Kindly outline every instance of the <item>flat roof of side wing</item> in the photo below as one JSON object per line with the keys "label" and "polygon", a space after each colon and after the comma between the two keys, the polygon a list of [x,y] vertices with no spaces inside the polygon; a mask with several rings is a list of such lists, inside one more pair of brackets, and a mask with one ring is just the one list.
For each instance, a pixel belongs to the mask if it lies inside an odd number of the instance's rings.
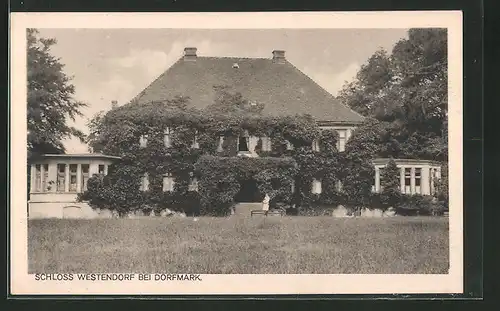
{"label": "flat roof of side wing", "polygon": [[34,160],[38,160],[50,158],[88,158],[101,159],[105,159],[116,160],[121,159],[121,157],[102,154],[103,153],[77,153],[73,154],[43,154],[34,158]]}

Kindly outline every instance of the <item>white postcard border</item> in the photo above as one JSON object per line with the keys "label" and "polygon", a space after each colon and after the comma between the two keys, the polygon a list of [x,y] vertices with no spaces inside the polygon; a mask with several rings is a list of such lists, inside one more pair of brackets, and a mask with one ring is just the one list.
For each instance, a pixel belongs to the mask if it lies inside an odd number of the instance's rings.
{"label": "white postcard border", "polygon": [[[407,12],[304,12],[242,13],[10,13],[11,44],[10,81],[11,145],[10,190],[10,281],[12,294],[142,294],[288,294],[348,294],[439,293],[461,293],[463,289],[463,217],[462,186],[462,106],[463,102],[462,67],[462,11],[413,11]],[[26,95],[26,28],[206,28],[229,29],[314,28],[412,28],[432,27],[448,28],[449,90],[449,181],[450,203],[449,223],[450,235],[450,269],[448,275],[340,275],[336,274],[264,275],[201,275],[202,282],[169,281],[165,282],[145,281],[107,281],[100,282],[86,281],[35,281],[34,276],[28,274],[27,238],[26,165],[27,154],[26,145]]]}

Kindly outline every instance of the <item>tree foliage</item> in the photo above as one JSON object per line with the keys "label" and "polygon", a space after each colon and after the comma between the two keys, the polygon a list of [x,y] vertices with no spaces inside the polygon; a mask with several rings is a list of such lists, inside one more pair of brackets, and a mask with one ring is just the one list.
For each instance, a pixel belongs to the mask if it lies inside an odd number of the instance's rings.
{"label": "tree foliage", "polygon": [[353,109],[365,116],[370,117],[387,124],[393,135],[381,143],[398,144],[398,153],[393,154],[394,158],[404,154],[413,158],[426,158],[440,160],[447,160],[447,57],[447,29],[426,29],[409,29],[408,37],[397,42],[390,55],[384,50],[377,51],[361,68],[354,81],[345,85],[338,98]]}
{"label": "tree foliage", "polygon": [[38,31],[34,29],[27,29],[27,79],[28,91],[27,96],[28,156],[45,153],[61,153],[65,152],[62,140],[74,136],[84,140],[84,134],[74,127],[68,125],[68,119],[75,121],[75,117],[81,115],[81,108],[87,106],[73,98],[75,90],[70,78],[63,72],[64,66],[59,60],[52,55],[50,49],[56,43],[55,39],[38,38]]}

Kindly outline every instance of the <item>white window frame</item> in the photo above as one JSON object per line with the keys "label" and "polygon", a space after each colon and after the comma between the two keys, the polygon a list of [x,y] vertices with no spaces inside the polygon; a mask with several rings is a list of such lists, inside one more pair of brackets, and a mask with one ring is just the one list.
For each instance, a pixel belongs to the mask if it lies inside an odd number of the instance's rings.
{"label": "white window frame", "polygon": [[35,170],[34,183],[34,187],[32,187],[36,190],[33,192],[41,192],[42,190],[42,164],[35,164]]}
{"label": "white window frame", "polygon": [[223,148],[224,136],[219,136],[219,139],[217,148],[217,152],[222,152],[223,150]]}
{"label": "white window frame", "polygon": [[[415,170],[414,179],[415,177],[415,194],[422,194],[422,168],[418,167],[416,167]],[[417,171],[421,172],[420,173],[420,174],[417,178]],[[417,186],[417,181],[418,179],[420,183],[421,184]]]}
{"label": "white window frame", "polygon": [[[411,169],[410,167],[404,167],[404,186],[403,193],[406,194],[411,194]],[[410,184],[408,185],[407,186],[406,182],[408,178],[407,177],[407,173],[408,171],[410,175],[409,176]]]}
{"label": "white window frame", "polygon": [[312,150],[318,152],[320,152],[320,146],[319,139],[314,139],[312,143]]}
{"label": "white window frame", "polygon": [[[69,164],[69,192],[77,192],[78,188],[78,165],[76,164]],[[72,167],[75,167],[76,165],[76,169],[73,173],[71,170]],[[75,182],[74,184],[71,182],[72,178],[73,177],[75,178]]]}
{"label": "white window frame", "polygon": [[[66,182],[66,168],[67,164],[63,163],[57,163],[56,166],[57,171],[56,180],[56,192],[65,192],[66,190],[65,186]],[[60,170],[61,167],[65,169],[64,170],[62,173]],[[62,185],[62,190],[61,188]]]}
{"label": "white window frame", "polygon": [[197,192],[199,188],[198,187],[198,179],[196,177],[192,177],[191,179],[190,177],[190,182],[188,187],[188,191],[192,191]]}
{"label": "white window frame", "polygon": [[261,136],[262,147],[262,151],[264,151],[268,152],[272,150],[271,145],[271,138],[267,136],[263,136],[262,138]]}
{"label": "white window frame", "polygon": [[347,142],[347,130],[345,129],[340,129],[338,130],[337,131],[338,135],[337,148],[339,152],[344,152],[345,150],[345,146]]}
{"label": "white window frame", "polygon": [[148,191],[149,189],[149,177],[147,172],[142,175],[141,180],[140,191]]}
{"label": "white window frame", "polygon": [[[82,191],[86,191],[88,186],[88,180],[90,177],[90,164],[82,164],[81,167],[81,183]],[[84,169],[84,165],[87,169],[87,171],[85,174]]]}
{"label": "white window frame", "polygon": [[148,135],[146,134],[144,134],[140,136],[139,145],[140,143],[140,148],[145,148],[147,147],[148,139]]}
{"label": "white window frame", "polygon": [[314,178],[312,182],[312,188],[311,192],[314,194],[321,194],[322,192],[322,185],[321,180]]}
{"label": "white window frame", "polygon": [[341,180],[340,179],[336,181],[336,191],[338,192],[342,192],[343,188],[343,185]]}
{"label": "white window frame", "polygon": [[170,127],[166,127],[164,130],[164,145],[166,148],[170,148],[172,146],[172,142],[171,138],[172,130]]}
{"label": "white window frame", "polygon": [[198,131],[196,130],[194,134],[193,142],[191,148],[195,149],[199,149],[199,144],[197,138]]}
{"label": "white window frame", "polygon": [[170,192],[174,191],[175,187],[175,180],[172,174],[171,173],[167,173],[163,175],[163,192],[170,191]]}

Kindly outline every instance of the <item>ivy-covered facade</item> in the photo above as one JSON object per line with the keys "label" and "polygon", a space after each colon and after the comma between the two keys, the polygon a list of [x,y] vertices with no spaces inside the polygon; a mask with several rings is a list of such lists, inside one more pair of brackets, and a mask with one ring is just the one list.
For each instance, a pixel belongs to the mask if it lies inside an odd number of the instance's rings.
{"label": "ivy-covered facade", "polygon": [[[92,130],[90,145],[95,152],[120,157],[120,161],[111,167],[107,176],[97,175],[89,179],[87,190],[79,197],[95,207],[113,209],[122,215],[137,210],[157,214],[166,209],[181,211],[187,214],[216,215],[227,215],[237,201],[261,201],[265,193],[271,197],[271,206],[281,203],[292,211],[305,211],[326,205],[369,206],[373,200],[376,171],[372,161],[377,155],[377,150],[363,147],[356,129],[365,122],[364,118],[336,101],[333,97],[287,61],[283,51],[273,51],[273,59],[209,58],[197,57],[195,48],[186,48],[183,57],[128,104],[112,109],[99,119]],[[356,137],[355,144],[350,144],[351,136]]]}

